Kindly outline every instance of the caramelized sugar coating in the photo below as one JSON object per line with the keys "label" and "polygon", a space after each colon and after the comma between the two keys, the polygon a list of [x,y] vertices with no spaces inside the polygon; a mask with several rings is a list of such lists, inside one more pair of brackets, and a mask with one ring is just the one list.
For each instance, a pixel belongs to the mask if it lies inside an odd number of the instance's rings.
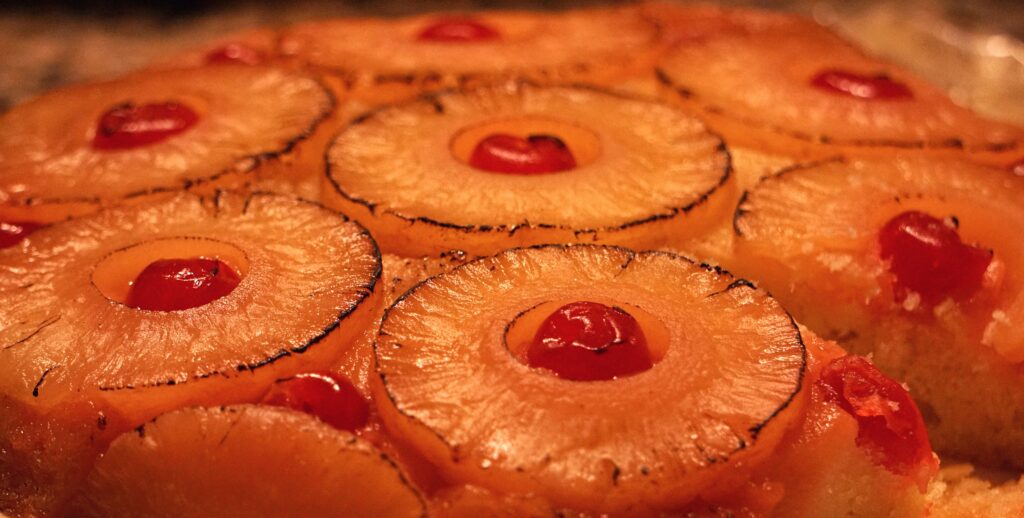
{"label": "caramelized sugar coating", "polygon": [[[42,406],[70,398],[94,397],[123,402],[135,401],[142,408],[176,405],[160,395],[179,398],[207,393],[180,385],[228,384],[237,376],[241,386],[261,378],[257,369],[275,370],[279,360],[293,369],[317,357],[334,358],[349,338],[360,332],[375,305],[380,259],[373,241],[359,225],[314,204],[266,194],[243,195],[224,193],[210,200],[186,194],[163,197],[147,205],[116,209],[42,229],[17,248],[3,251],[0,291],[5,301],[1,364],[6,375],[1,386],[4,393]],[[242,274],[242,281],[231,293],[208,304],[180,311],[147,311],[129,307],[121,300],[135,274],[152,261],[167,256],[218,255]],[[160,390],[161,385],[178,385],[173,390]]]}
{"label": "caramelized sugar coating", "polygon": [[[701,234],[730,210],[728,196],[722,193],[732,188],[730,158],[721,141],[694,118],[664,104],[617,95],[590,88],[548,87],[512,83],[464,91],[454,91],[375,111],[353,122],[340,134],[328,151],[328,169],[325,202],[365,224],[388,252],[411,256],[435,254],[455,248],[474,254],[493,253],[511,246],[545,243],[592,242],[622,244],[648,249]],[[574,154],[578,166],[565,172],[529,175],[494,173],[470,166],[470,154],[480,141],[497,132],[525,138],[538,133],[558,137]]]}
{"label": "caramelized sugar coating", "polygon": [[[956,161],[920,159],[879,161],[830,161],[792,169],[764,180],[745,196],[737,210],[735,251],[743,273],[757,279],[812,329],[861,354],[872,353],[876,363],[892,377],[906,381],[923,411],[937,450],[988,464],[1024,466],[1024,452],[1019,417],[1024,401],[1016,387],[1024,383],[1018,368],[1024,357],[1024,337],[1016,324],[1024,317],[1024,260],[1017,233],[1024,225],[1020,202],[1024,193],[1024,181],[1008,172]],[[884,258],[880,234],[887,223],[910,211],[931,215],[956,232],[965,245],[989,252],[991,259],[975,291],[931,301],[920,294],[901,292],[893,260]],[[935,279],[935,284],[947,283],[955,268]]]}
{"label": "caramelized sugar coating", "polygon": [[[514,250],[473,262],[420,284],[389,309],[376,344],[378,376],[372,389],[386,428],[414,446],[449,478],[504,492],[539,494],[559,506],[602,512],[638,512],[645,509],[671,509],[687,503],[717,484],[726,485],[742,478],[746,468],[763,462],[798,415],[802,400],[796,400],[804,375],[805,353],[799,332],[786,312],[764,293],[734,279],[671,254],[589,246],[552,246]],[[662,357],[651,370],[629,377],[597,382],[573,382],[527,366],[516,356],[521,349],[511,323],[542,303],[593,300],[622,305],[643,318],[646,334],[658,337]]]}
{"label": "caramelized sugar coating", "polygon": [[[835,152],[836,147],[852,153],[874,152],[880,148],[923,149],[962,149],[981,152],[1008,150],[1021,144],[1021,129],[983,119],[952,102],[945,93],[903,70],[868,55],[845,40],[808,20],[794,19],[771,30],[741,32],[680,44],[663,58],[657,69],[662,80],[676,91],[676,101],[701,113],[715,130],[721,132],[728,141],[763,148],[815,154]],[[889,95],[905,88],[904,96]]]}
{"label": "caramelized sugar coating", "polygon": [[[316,80],[306,75],[263,67],[225,65],[184,71],[148,72],[109,82],[76,86],[52,92],[9,110],[0,119],[0,217],[32,221],[54,221],[75,213],[95,211],[98,205],[130,195],[199,184],[213,185],[238,183],[240,176],[293,150],[333,108],[333,98]],[[125,103],[138,107],[174,103],[195,114],[195,122],[179,132],[150,143],[128,148],[96,149],[100,121],[112,122],[104,116]],[[128,122],[125,128],[138,128],[147,121]]]}
{"label": "caramelized sugar coating", "polygon": [[191,408],[168,413],[116,439],[91,473],[71,512],[77,516],[129,517],[140,516],[203,516],[248,517],[252,516],[395,517],[420,517],[425,515],[424,500],[390,459],[368,443],[299,412],[273,407],[243,405],[217,408]]}
{"label": "caramelized sugar coating", "polygon": [[[415,80],[416,76],[528,75],[537,78],[551,77],[565,79],[606,74],[608,70],[632,66],[641,55],[652,50],[657,40],[656,27],[631,8],[605,8],[541,14],[531,12],[493,11],[465,15],[451,14],[431,14],[398,19],[338,19],[297,24],[283,30],[281,48],[283,53],[315,66],[338,71],[369,73],[378,77]],[[469,22],[493,31],[491,37],[468,38],[460,41],[430,37],[428,32],[439,24],[452,21]]]}
{"label": "caramelized sugar coating", "polygon": [[[362,227],[317,205],[275,195],[224,193],[211,200],[188,194],[161,196],[149,204],[118,208],[41,229],[16,247],[0,251],[0,296],[6,309],[0,319],[0,392],[27,413],[59,421],[76,417],[52,412],[62,405],[95,405],[100,413],[88,418],[99,443],[164,411],[191,404],[216,404],[257,400],[273,380],[308,370],[326,369],[373,321],[379,299],[380,258],[374,243]],[[150,262],[169,257],[213,256],[228,263],[242,275],[241,283],[230,293],[207,304],[179,311],[146,311],[124,305],[131,280]],[[60,465],[61,459],[51,459],[39,466]]]}

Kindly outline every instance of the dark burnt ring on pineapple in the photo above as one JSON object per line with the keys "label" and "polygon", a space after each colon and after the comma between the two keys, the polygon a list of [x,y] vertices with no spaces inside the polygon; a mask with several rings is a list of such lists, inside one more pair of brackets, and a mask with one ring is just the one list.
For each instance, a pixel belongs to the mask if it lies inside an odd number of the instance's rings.
{"label": "dark burnt ring on pineapple", "polygon": [[[362,226],[340,214],[317,203],[274,194],[261,192],[241,194],[231,192],[219,191],[214,196],[202,197],[185,193],[156,197],[151,203],[117,208],[110,210],[124,212],[154,210],[154,206],[169,206],[180,203],[195,216],[212,218],[207,227],[215,227],[218,219],[248,217],[251,207],[266,204],[295,207],[308,218],[312,213],[323,214],[326,218],[316,223],[320,225],[340,225],[334,229],[326,227],[322,231],[336,233],[340,228],[351,227],[353,232],[348,234],[354,242],[352,246],[365,248],[367,255],[358,261],[369,261],[373,266],[367,271],[365,281],[347,288],[353,297],[350,302],[338,307],[338,312],[317,328],[309,330],[309,335],[299,343],[290,343],[286,340],[281,341],[280,346],[266,348],[266,357],[258,359],[246,359],[244,363],[205,370],[178,373],[173,375],[142,378],[130,382],[104,383],[100,380],[91,388],[107,393],[165,386],[183,385],[187,382],[218,378],[225,380],[236,378],[242,371],[251,372],[274,364],[283,358],[306,353],[328,338],[357,312],[367,315],[370,311],[367,301],[377,292],[382,269],[380,252],[372,238]],[[122,311],[134,311],[120,302],[121,295],[110,292],[109,286],[97,286],[92,266],[81,269],[89,276],[82,289],[93,290],[100,299],[113,307],[120,307]],[[143,245],[162,242],[171,243],[176,241],[217,243],[223,248],[235,248],[235,244],[227,244],[217,236],[193,236],[183,240],[172,232],[170,236],[160,236],[157,229],[157,235],[141,239]],[[131,243],[131,237],[119,236],[115,240],[121,240],[123,244],[97,258],[97,262],[108,262],[101,269],[111,270],[117,268],[117,256],[138,247],[139,243]],[[258,260],[251,254],[253,247],[246,249],[246,244],[251,244],[251,235],[241,239],[244,243],[237,246],[237,254],[243,261]],[[52,244],[54,238],[47,235],[62,230],[66,224],[81,226],[88,223],[74,221],[48,227],[42,237]],[[43,373],[33,390],[36,394],[45,376],[54,369],[68,367],[61,362],[55,362]],[[211,304],[194,309],[197,315],[207,315],[211,310]],[[54,327],[49,324],[29,335],[25,341],[38,338],[42,330]],[[224,303],[229,306],[235,303],[237,290],[226,297]],[[267,257],[262,257],[260,268],[278,268],[267,264]],[[236,257],[235,262],[244,271],[256,264],[240,264]],[[106,212],[87,217],[87,221],[104,217]],[[357,332],[354,327],[362,324],[352,323],[350,331]],[[123,279],[127,274],[119,273],[113,276]],[[259,273],[257,277],[266,278],[266,271]],[[59,316],[53,323],[67,321]],[[100,271],[102,277],[111,273]],[[261,250],[258,255],[265,256],[266,252]],[[149,224],[162,224],[151,220]],[[266,281],[255,281],[266,285]],[[75,380],[68,383],[80,383]]]}
{"label": "dark burnt ring on pineapple", "polygon": [[[718,128],[733,141],[745,141],[753,137],[755,146],[782,147],[787,151],[808,146],[823,146],[814,154],[831,153],[829,147],[849,148],[852,153],[892,150],[963,151],[974,153],[1005,153],[1022,147],[1024,136],[1020,129],[1001,122],[986,120],[952,102],[945,92],[901,69],[872,56],[854,44],[812,21],[796,19],[789,24],[747,34],[728,34],[705,45],[701,41],[691,48],[681,45],[681,61],[670,50],[655,67],[655,77],[666,90],[665,94],[707,118],[709,125]],[[848,63],[855,75],[892,78],[910,89],[914,98],[907,99],[912,109],[895,108],[887,116],[899,118],[899,127],[930,123],[924,136],[911,132],[911,128],[882,137],[874,136],[879,126],[846,124],[850,102],[871,105],[872,100],[833,99],[827,103],[832,112],[826,113],[822,99],[806,95],[803,89],[810,91],[812,75],[835,67],[837,63]],[[789,82],[781,87],[773,83],[758,86],[774,96],[775,104],[816,110],[809,115],[801,112],[795,120],[772,112],[772,104],[745,105],[743,96],[733,92],[742,90],[719,78],[720,70],[698,71],[699,52],[704,52],[712,63],[723,62],[723,66],[747,67],[752,78],[771,73],[771,79],[784,78]],[[832,124],[814,128],[801,127],[800,117],[809,119],[816,117],[831,120]],[[867,109],[853,113],[855,117],[873,119],[877,115]],[[788,46],[766,51],[774,40],[785,42]],[[923,121],[932,112],[942,112],[943,116]],[[883,100],[877,105],[885,107],[888,100]],[[734,53],[737,61],[729,62]]]}
{"label": "dark burnt ring on pineapple", "polygon": [[[25,197],[11,196],[7,201],[0,203],[0,217],[27,217],[46,222],[53,222],[92,213],[123,202],[150,195],[175,192],[185,190],[207,195],[219,189],[239,187],[252,172],[270,164],[287,161],[298,146],[313,136],[317,129],[337,111],[339,104],[337,97],[319,76],[290,71],[283,72],[315,84],[324,102],[315,115],[297,132],[271,145],[266,150],[234,157],[234,163],[210,174],[182,177],[175,182],[143,188],[113,197],[104,195],[86,196],[51,196],[44,193],[31,193]],[[164,70],[153,73],[167,75],[180,75],[180,71]],[[257,66],[250,68],[282,71],[273,67]],[[12,114],[17,110],[16,106],[1,116]],[[75,88],[84,88],[92,85],[83,85]],[[191,138],[186,134],[180,138]],[[203,109],[204,115],[209,109]],[[203,105],[210,103],[204,100]]]}
{"label": "dark burnt ring on pineapple", "polygon": [[[543,24],[546,31],[552,33],[543,45],[544,53],[551,54],[552,40],[559,44],[566,59],[551,61],[535,57],[542,52],[524,45],[524,38],[542,33],[536,27],[523,33],[523,27],[513,29],[513,36],[485,42],[482,47],[418,42],[415,37],[426,24],[444,13],[406,17],[390,20],[368,19],[347,20],[341,19],[295,24],[280,31],[278,49],[281,54],[309,68],[337,77],[346,77],[353,84],[402,87],[425,90],[467,86],[517,77],[528,77],[540,81],[585,80],[597,71],[600,80],[632,69],[637,56],[652,57],[660,44],[660,27],[633,7],[583,9],[561,12],[544,17],[525,11],[496,11],[475,13],[473,17],[503,32],[508,18],[512,19],[512,26]],[[396,45],[400,54],[415,54],[427,49],[423,57],[401,63],[387,57],[375,57],[378,47]],[[367,37],[380,39],[380,43],[363,49],[346,48],[344,43],[332,50],[329,43],[351,39],[356,35],[366,41]],[[615,45],[594,46],[594,39],[610,37],[622,40]],[[515,57],[498,67],[492,63],[510,58],[494,59],[496,53]],[[580,30],[584,25],[588,31],[601,30],[598,34],[581,39]],[[474,61],[492,61],[482,66],[464,66]],[[568,35],[565,31],[567,19],[573,29]],[[447,60],[433,57],[440,51]],[[564,50],[565,44],[575,42],[569,50]],[[592,18],[584,24],[577,18]],[[523,60],[519,56],[535,56]]]}
{"label": "dark burnt ring on pineapple", "polygon": [[[686,256],[666,250],[656,250],[638,251],[613,245],[561,244],[540,244],[523,247],[510,248],[500,254],[511,253],[522,250],[564,249],[579,248],[603,248],[617,250],[628,254],[627,260],[621,264],[621,269],[627,268],[635,259],[637,255],[662,256],[685,261],[715,275],[735,279],[721,291],[709,294],[708,297],[742,287],[771,296],[769,292],[746,279],[737,277],[720,266],[696,261]],[[770,416],[750,429],[755,438],[762,428],[766,425],[779,413],[785,410],[801,392],[807,368],[808,357],[801,331],[793,316],[787,311],[783,310],[791,322],[801,349],[802,360],[795,389],[787,400]],[[491,256],[475,258],[441,274],[421,280],[412,286],[384,310],[378,332],[379,336],[389,336],[383,329],[389,315],[399,304],[436,278],[446,275],[453,275],[461,269],[470,267],[474,264],[489,260]],[[514,356],[506,340],[508,331],[518,318],[528,312],[550,301],[544,301],[523,310],[506,324],[502,342],[505,349]],[[373,347],[376,356],[380,342],[374,340]],[[385,392],[393,404],[398,404],[390,392]],[[386,377],[382,372],[378,374],[386,387]],[[450,445],[457,450],[457,445]],[[745,445],[736,450],[742,450]]]}
{"label": "dark burnt ring on pineapple", "polygon": [[[745,271],[777,294],[803,323],[860,355],[872,354],[877,367],[907,384],[924,415],[935,451],[985,465],[1019,467],[1024,456],[1021,437],[1014,426],[1024,402],[1017,387],[1024,348],[1019,324],[1022,309],[1019,229],[1024,227],[1024,214],[1021,210],[1024,183],[1003,167],[991,167],[964,160],[906,155],[888,159],[837,159],[798,166],[761,180],[737,210],[735,249]],[[843,301],[841,308],[821,305],[823,292],[827,300]],[[892,342],[893,348],[877,345]]]}
{"label": "dark burnt ring on pineapple", "polygon": [[[302,472],[275,476],[310,477],[310,482],[333,479],[326,489],[310,483],[311,493],[306,495],[271,495],[259,505],[282,508],[269,511],[275,515],[286,512],[281,509],[310,509],[308,501],[297,502],[287,497],[313,499],[313,510],[339,512],[345,510],[357,516],[394,513],[398,516],[427,516],[427,499],[394,458],[364,439],[345,431],[339,431],[305,413],[285,408],[248,404],[187,407],[156,416],[117,437],[91,471],[84,485],[66,506],[72,514],[88,516],[108,515],[112,511],[129,514],[176,513],[187,515],[209,513],[210,509],[181,496],[191,491],[209,491],[206,485],[180,484],[180,477],[210,477],[227,487],[227,494],[235,496],[253,486],[249,478],[262,476],[273,485],[276,470],[266,468],[238,471],[238,457],[271,456],[274,464],[292,462],[297,456],[303,465],[314,464],[315,468]],[[147,478],[141,472],[154,462],[164,466],[161,456],[171,457],[191,453],[199,462],[174,463],[158,477],[180,489],[170,494],[146,483],[134,484]],[[227,512],[266,513],[268,508],[254,510],[229,499],[215,505],[214,514]],[[373,477],[373,482],[362,482],[370,488],[352,489],[357,495],[345,494],[344,478],[356,480],[367,476]],[[222,456],[210,462],[210,450],[217,450]],[[373,492],[382,485],[387,485],[384,495]],[[154,489],[168,498],[146,492]],[[292,491],[302,492],[302,487],[292,487]]]}
{"label": "dark burnt ring on pineapple", "polygon": [[[700,109],[715,115],[731,119],[746,126],[757,128],[789,138],[812,144],[844,146],[851,146],[861,148],[891,148],[909,150],[943,149],[976,151],[1003,152],[1019,149],[1021,142],[996,143],[977,148],[966,146],[962,139],[954,138],[926,141],[910,141],[890,139],[836,139],[824,134],[814,134],[793,129],[738,115],[719,105],[703,103]],[[664,71],[657,69],[656,76],[663,85],[670,88],[680,98],[692,101],[701,99],[693,91],[685,87],[674,84]]]}
{"label": "dark burnt ring on pineapple", "polygon": [[[455,278],[470,270],[487,268],[486,262],[497,260],[502,257],[530,251],[549,252],[578,252],[586,250],[602,250],[625,255],[615,270],[624,271],[635,264],[656,258],[682,261],[703,271],[721,278],[721,288],[700,300],[714,300],[715,296],[746,288],[756,297],[764,298],[779,312],[786,335],[792,337],[792,341],[786,341],[798,353],[792,366],[793,380],[785,384],[789,388],[768,413],[750,424],[742,433],[737,431],[732,443],[726,450],[696,446],[702,457],[698,470],[728,470],[734,455],[743,455],[763,441],[768,445],[775,444],[781,436],[799,417],[799,410],[785,411],[804,400],[799,396],[802,392],[807,368],[808,354],[800,331],[792,317],[765,292],[744,279],[737,279],[721,268],[697,262],[683,256],[663,251],[636,252],[621,247],[574,244],[540,245],[510,249],[492,257],[479,258],[434,277],[421,281],[396,300],[385,312],[374,348],[377,368],[378,396],[391,407],[386,412],[393,412],[408,424],[395,425],[393,421],[385,418],[385,426],[404,440],[410,440],[407,433],[426,434],[443,447],[448,456],[443,462],[432,458],[432,462],[450,463],[445,469],[454,469],[457,477],[464,477],[471,473],[478,473],[479,478],[474,483],[486,485],[488,473],[505,468],[487,461],[478,468],[473,447],[465,445],[458,439],[449,437],[446,431],[432,428],[428,422],[435,419],[428,416],[419,416],[417,409],[406,409],[408,396],[399,396],[395,391],[394,373],[389,372],[388,350],[400,354],[410,347],[388,329],[388,323],[395,319],[403,304],[415,299],[432,284],[443,282],[446,276]],[[615,467],[611,475],[612,485],[607,490],[639,483],[658,484],[659,474],[664,474],[665,466],[650,466],[659,463],[652,461],[635,470],[627,465],[609,458]],[[596,383],[605,384],[632,383],[639,379],[649,376],[663,367],[659,365],[648,371],[634,376]],[[529,463],[510,467],[511,476],[522,476],[541,468],[528,466]],[[504,332],[497,339],[504,354],[512,362],[521,365],[504,339]],[[541,374],[533,374],[563,384],[574,384],[568,380],[560,380]],[[548,455],[543,458],[540,467],[559,460]],[[501,329],[506,330],[511,326],[510,319],[502,319]],[[769,423],[774,423],[771,435],[763,435]],[[417,342],[417,349],[425,338],[418,336],[410,339]],[[434,446],[422,446],[421,452],[433,451]],[[585,393],[595,385],[579,389]],[[524,310],[519,310],[514,316],[523,314]],[[439,361],[431,355],[431,363]],[[740,295],[747,300],[751,295]],[[426,390],[437,397],[437,392]],[[779,421],[781,415],[789,416]],[[534,303],[529,309],[537,309]],[[413,307],[418,307],[420,303],[416,302]],[[449,403],[442,403],[447,409]]]}
{"label": "dark burnt ring on pineapple", "polygon": [[[317,334],[303,344],[281,349],[266,358],[256,361],[239,364],[234,368],[236,372],[252,372],[271,365],[281,359],[297,354],[302,354],[328,337],[334,331],[374,293],[380,283],[383,271],[382,254],[371,234],[357,222],[338,212],[315,201],[295,198],[304,204],[317,207],[340,217],[344,222],[357,225],[360,229],[359,236],[366,239],[372,244],[377,266],[369,282],[360,288],[360,298],[358,302],[338,314],[334,320]],[[111,391],[150,387],[168,386],[183,383],[188,380],[166,379],[140,385],[135,384],[128,386],[99,386],[100,391]],[[248,192],[243,204],[242,213],[246,214],[253,199],[262,196],[276,197],[281,195],[276,193],[261,191]],[[221,204],[221,197],[233,191],[218,189],[213,197],[206,197],[215,213],[219,212]],[[192,379],[199,380],[217,376],[231,377],[224,371],[212,371],[194,375]]]}
{"label": "dark burnt ring on pineapple", "polygon": [[[849,160],[843,156],[834,156],[828,158],[802,163],[798,163],[782,168],[767,175],[758,180],[758,184],[767,183],[772,179],[782,177],[792,172],[806,169],[810,169],[829,164],[847,164]],[[741,195],[732,217],[732,227],[734,235],[739,237],[743,237],[743,232],[740,226],[740,222],[749,211],[745,207],[752,190],[745,190]]]}
{"label": "dark burnt ring on pineapple", "polygon": [[[374,200],[349,192],[338,179],[339,166],[332,163],[331,154],[338,140],[349,130],[370,123],[394,110],[407,109],[419,103],[429,104],[438,115],[448,113],[444,100],[449,96],[458,96],[490,89],[506,88],[516,93],[524,89],[575,89],[629,102],[638,102],[664,105],[658,101],[593,85],[576,83],[542,84],[527,78],[519,78],[512,82],[493,82],[470,89],[450,88],[431,93],[424,93],[409,101],[378,106],[352,119],[332,140],[324,155],[326,189],[344,201],[345,209],[339,209],[362,221],[357,212],[364,211],[371,219],[385,217],[398,219],[411,232],[442,232],[452,231],[468,236],[482,237],[483,241],[501,243],[503,238],[511,238],[522,232],[539,231],[561,233],[556,240],[535,239],[498,245],[484,246],[484,250],[473,250],[458,243],[451,243],[446,248],[463,248],[485,256],[510,247],[521,247],[547,243],[594,242],[603,241],[608,236],[614,240],[607,244],[645,248],[655,248],[638,243],[614,241],[616,233],[655,223],[675,221],[701,209],[710,209],[712,198],[725,199],[723,192],[735,178],[732,155],[724,139],[716,132],[702,124],[702,132],[707,138],[715,140],[714,152],[722,157],[721,172],[707,189],[684,203],[674,206],[660,206],[651,214],[611,226],[580,226],[525,219],[516,222],[472,223],[458,223],[381,206],[387,203],[386,199]],[[528,114],[522,118],[546,118],[561,124],[574,125],[587,133],[595,130],[555,116],[540,114]],[[380,231],[374,231],[385,250],[390,252],[386,238]],[[453,158],[452,162],[464,165],[462,160]],[[466,128],[458,127],[455,138]],[[598,137],[596,146],[603,145]],[[420,243],[432,247],[433,243]],[[432,249],[427,255],[436,254]],[[488,123],[476,121],[482,126]],[[600,155],[592,160],[601,160]],[[518,116],[504,116],[510,119]]]}

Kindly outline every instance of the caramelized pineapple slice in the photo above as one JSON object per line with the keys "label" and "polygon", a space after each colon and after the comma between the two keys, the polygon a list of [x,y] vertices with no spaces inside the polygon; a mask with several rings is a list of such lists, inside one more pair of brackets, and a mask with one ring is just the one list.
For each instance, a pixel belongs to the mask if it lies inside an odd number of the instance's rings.
{"label": "caramelized pineapple slice", "polygon": [[990,464],[1024,466],[1024,435],[1017,423],[1024,404],[1020,366],[1024,356],[1024,335],[1017,324],[1024,316],[1024,249],[1016,245],[1024,220],[1020,202],[1024,194],[1024,180],[1004,171],[961,162],[920,159],[877,161],[830,161],[797,168],[766,179],[747,195],[736,211],[736,254],[744,273],[758,279],[809,327],[862,354],[872,353],[876,363],[891,376],[906,381],[924,410],[937,451]]}
{"label": "caramelized pineapple slice", "polygon": [[95,211],[100,205],[136,194],[172,188],[237,184],[246,173],[268,166],[276,168],[333,108],[333,97],[312,77],[270,68],[243,66],[220,66],[184,71],[148,72],[109,82],[78,86],[52,92],[14,108],[0,118],[0,221],[55,221],[71,215]]}
{"label": "caramelized pineapple slice", "polygon": [[281,51],[311,65],[336,71],[369,73],[384,82],[408,82],[445,83],[451,76],[528,75],[537,78],[577,79],[614,76],[623,69],[632,68],[652,51],[657,40],[656,27],[630,8],[580,10],[542,15],[533,12],[493,11],[468,14],[431,14],[398,19],[341,19],[303,23],[283,29]]}
{"label": "caramelized pineapple slice", "polygon": [[[360,226],[317,205],[280,196],[223,193],[210,200],[187,194],[160,196],[152,203],[110,210],[41,229],[14,248],[0,251],[0,299],[6,309],[0,317],[0,392],[35,413],[63,419],[48,412],[62,404],[94,404],[107,415],[96,441],[141,423],[164,411],[191,404],[217,404],[257,400],[274,380],[307,370],[328,369],[342,352],[373,322],[379,299],[380,258],[373,240]],[[144,310],[146,299],[139,290],[146,271],[163,260],[197,258],[218,261],[220,271],[233,270],[241,281],[225,294],[198,306],[174,310]],[[191,283],[203,281],[184,270],[177,274]]]}
{"label": "caramelized pineapple slice", "polygon": [[[409,256],[432,255],[455,248],[477,255],[496,252],[508,247],[542,243],[599,242],[649,248],[680,241],[704,232],[731,210],[729,197],[722,193],[732,188],[728,153],[719,139],[707,132],[700,122],[666,105],[585,88],[511,84],[449,93],[375,111],[349,125],[330,146],[325,202],[357,219],[371,230],[385,251]],[[495,166],[521,164],[519,157],[534,167],[554,166],[558,171],[506,172],[493,170]],[[494,151],[486,146],[497,137],[518,148]],[[492,152],[482,164],[476,161],[481,150]]]}
{"label": "caramelized pineapple slice", "polygon": [[198,516],[250,517],[255,516],[420,517],[425,515],[424,501],[393,462],[369,444],[348,433],[334,429],[308,415],[282,408],[243,405],[217,408],[192,408],[169,413],[118,438],[97,464],[72,509],[72,515],[104,517],[165,516],[169,517]]}
{"label": "caramelized pineapple slice", "polygon": [[1024,133],[1018,128],[982,119],[965,108],[957,106],[939,89],[904,71],[872,57],[813,22],[797,20],[768,30],[729,34],[677,46],[658,65],[659,74],[665,83],[677,91],[676,101],[698,112],[731,143],[812,156],[834,153],[838,149],[852,153],[874,153],[900,149],[964,149],[980,152],[994,152],[1017,147]]}
{"label": "caramelized pineapple slice", "polygon": [[[18,497],[59,504],[63,486],[45,483],[53,473],[76,473],[91,460],[91,449],[165,411],[189,404],[217,404],[258,400],[273,381],[306,371],[328,371],[350,344],[374,322],[378,313],[380,257],[370,236],[358,225],[319,206],[282,197],[225,193],[211,200],[183,194],[152,197],[150,203],[120,208],[39,229],[16,247],[0,251],[0,296],[6,309],[0,316],[0,391],[12,425],[4,428],[0,442],[10,443],[11,458],[28,460],[17,469],[31,475],[11,491],[40,491]],[[141,282],[145,272],[169,259],[217,263],[214,280],[225,277],[229,269],[241,279],[236,287],[193,307],[174,310],[145,309],[154,297],[176,287],[174,277],[154,285]],[[176,270],[186,286],[207,283],[199,271]],[[61,432],[39,439],[38,422]],[[60,412],[67,407],[92,407],[92,412]],[[139,290],[144,286],[161,287],[153,291]]]}
{"label": "caramelized pineapple slice", "polygon": [[[375,348],[379,377],[373,379],[375,400],[387,429],[419,450],[453,481],[475,484],[499,492],[534,494],[550,499],[555,505],[600,512],[633,512],[680,507],[711,487],[741,480],[746,469],[764,461],[799,414],[802,400],[795,398],[803,380],[805,353],[798,331],[785,311],[764,293],[723,274],[671,254],[655,252],[635,253],[621,248],[586,246],[550,246],[515,250],[473,262],[416,286],[387,311]],[[654,365],[645,371],[602,381],[574,381],[528,365],[523,350],[538,321],[560,304],[594,300],[635,316],[648,339]]]}
{"label": "caramelized pineapple slice", "polygon": [[277,31],[268,27],[261,27],[236,32],[201,44],[155,63],[149,68],[157,70],[189,68],[203,66],[236,65],[247,65],[251,66],[277,64]]}

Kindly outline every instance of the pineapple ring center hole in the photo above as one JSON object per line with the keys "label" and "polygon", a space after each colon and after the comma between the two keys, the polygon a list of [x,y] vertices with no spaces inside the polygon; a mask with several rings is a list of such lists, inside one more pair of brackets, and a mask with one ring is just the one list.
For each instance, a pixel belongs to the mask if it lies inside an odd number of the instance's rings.
{"label": "pineapple ring center hole", "polygon": [[636,320],[645,337],[652,364],[652,368],[664,359],[669,347],[670,335],[668,329],[659,319],[649,312],[637,306],[616,301],[601,297],[584,297],[580,299],[548,301],[537,304],[516,315],[506,326],[503,340],[505,347],[514,358],[524,365],[531,367],[527,357],[529,349],[540,327],[547,318],[567,304],[583,300],[597,302],[608,306],[621,308]]}
{"label": "pineapple ring center hole", "polygon": [[129,246],[112,252],[98,262],[94,267],[91,278],[93,285],[109,300],[126,305],[133,282],[146,267],[159,260],[200,258],[217,259],[225,263],[237,272],[240,278],[244,279],[249,272],[250,262],[244,251],[234,245],[213,239],[197,237],[182,237],[157,239]]}
{"label": "pineapple ring center hole", "polygon": [[575,159],[576,169],[584,167],[596,161],[602,154],[601,140],[596,133],[579,125],[550,118],[534,116],[523,116],[513,118],[489,120],[462,128],[454,135],[449,144],[450,152],[459,162],[469,165],[472,154],[480,143],[493,135],[504,134],[526,139],[531,136],[542,135],[555,137],[562,141]]}

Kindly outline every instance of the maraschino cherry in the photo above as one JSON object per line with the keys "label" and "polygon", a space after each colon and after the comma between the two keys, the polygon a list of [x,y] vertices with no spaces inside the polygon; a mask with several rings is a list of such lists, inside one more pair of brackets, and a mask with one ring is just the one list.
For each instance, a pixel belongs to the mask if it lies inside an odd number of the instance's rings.
{"label": "maraschino cherry", "polygon": [[812,85],[830,93],[868,100],[895,100],[912,98],[913,94],[907,85],[884,75],[868,76],[837,69],[827,69],[816,75],[811,81]]}
{"label": "maraschino cherry", "polygon": [[650,369],[653,364],[644,333],[634,317],[622,309],[594,302],[581,301],[564,305],[544,320],[538,329],[527,351],[526,359],[529,366],[548,370],[560,378],[577,381],[609,380],[636,374]]}
{"label": "maraschino cherry", "polygon": [[125,305],[139,309],[155,311],[172,311],[188,309],[208,304],[230,293],[239,284],[241,279],[237,272],[225,263],[217,259],[199,258],[158,260],[148,265],[136,278],[132,284]]}
{"label": "maraschino cherry", "polygon": [[0,221],[0,249],[11,247],[22,241],[26,237],[37,229],[43,225],[38,223],[28,222],[12,221],[6,222]]}
{"label": "maraschino cherry", "polygon": [[159,142],[190,129],[199,121],[199,115],[187,106],[177,102],[170,101],[161,103],[151,103],[139,105],[127,103],[113,107],[101,116],[92,144],[95,149],[107,151],[127,150]]}
{"label": "maraschino cherry", "polygon": [[889,270],[893,275],[896,300],[901,303],[912,293],[918,294],[923,302],[929,305],[937,305],[950,296],[957,301],[966,300],[981,289],[985,273],[993,257],[992,251],[963,243],[955,227],[951,224],[925,213],[917,211],[909,211],[900,214],[888,221],[879,233],[881,258],[887,261]]}
{"label": "maraschino cherry", "polygon": [[893,473],[910,476],[925,484],[937,467],[922,416],[907,390],[901,385],[881,372],[863,356],[848,355],[834,360],[825,366],[817,382],[826,398],[854,417],[858,424],[857,445],[868,451],[875,461]]}
{"label": "maraschino cherry", "polygon": [[267,405],[280,406],[298,410],[317,417],[326,423],[338,429],[354,432],[366,426],[369,418],[369,405],[367,401],[347,379],[332,376],[325,374],[312,373],[300,375],[276,382],[260,403]]}
{"label": "maraschino cherry", "polygon": [[469,163],[472,167],[489,172],[517,174],[540,174],[566,171],[576,168],[576,162],[572,153],[562,140],[550,135],[531,135],[524,139],[513,135],[499,133],[491,135],[479,142],[470,156]]}
{"label": "maraschino cherry", "polygon": [[452,18],[439,20],[424,28],[418,35],[419,41],[442,42],[449,43],[490,41],[500,38],[500,33],[495,29],[479,21],[469,18]]}

